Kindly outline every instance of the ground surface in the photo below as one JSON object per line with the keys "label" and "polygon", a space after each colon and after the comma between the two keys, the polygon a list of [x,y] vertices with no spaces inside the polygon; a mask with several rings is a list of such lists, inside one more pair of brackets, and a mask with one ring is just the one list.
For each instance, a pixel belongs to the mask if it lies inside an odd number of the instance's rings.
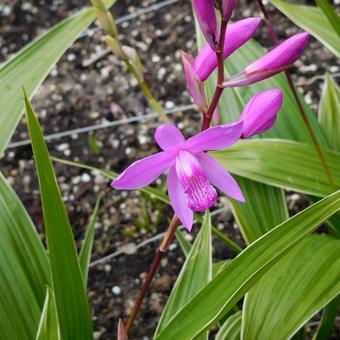
{"label": "ground surface", "polygon": [[[137,192],[117,192],[110,188],[108,179],[96,174],[55,163],[57,173],[77,239],[81,240],[99,192],[104,194],[97,225],[93,260],[117,252],[122,254],[92,267],[89,276],[89,294],[93,308],[96,338],[113,340],[118,317],[127,318],[159,241],[149,243],[145,246],[135,249],[137,245],[163,230],[172,211],[163,205],[157,207],[148,200],[143,199],[150,222],[145,218],[146,225],[157,224],[156,228],[147,230],[140,227],[143,213],[141,209],[140,196]],[[119,60],[111,54],[105,52],[101,31],[94,24],[68,51],[51,73],[32,102],[38,114],[46,135],[62,131],[116,121],[132,117],[141,117],[147,113],[148,107],[133,79]],[[120,24],[119,29],[123,42],[137,47],[147,71],[146,80],[167,109],[191,103],[185,87],[180,59],[180,49],[195,53],[194,27],[189,1],[179,1]],[[160,124],[155,118],[99,130],[92,135],[80,134],[51,141],[48,145],[52,155],[74,160],[119,172],[134,160],[156,151],[152,136],[154,129]],[[0,6],[0,63],[38,35],[87,3],[87,1],[16,1],[13,6]],[[38,228],[42,231],[41,209],[31,149],[28,145],[8,149],[4,158],[0,162],[1,168],[23,201]],[[153,285],[152,292],[147,298],[132,337],[137,339],[150,338],[177,274],[184,260],[184,255],[175,243],[168,256],[162,263],[161,269]],[[317,107],[322,80],[306,81],[316,75],[322,75],[326,69],[333,73],[339,71],[334,57],[317,42],[313,40],[298,67],[294,69],[294,77],[301,86],[307,100]],[[213,218],[213,223],[242,244],[240,235],[232,216],[226,200],[222,200],[217,208],[225,209]],[[192,135],[199,127],[199,115],[193,110],[175,112],[171,117],[183,130],[186,135]],[[161,1],[148,0],[140,1],[119,0],[112,10],[114,16],[118,18]],[[275,24],[281,38],[296,31],[283,16],[274,11]],[[236,17],[244,17],[258,14],[253,2],[242,0]],[[214,240],[216,259],[234,256],[218,240]],[[27,136],[26,126],[23,120],[12,141],[26,140]],[[266,46],[271,46],[263,28],[255,37]],[[293,203],[292,212],[298,208]],[[94,139],[98,147],[93,147]]]}

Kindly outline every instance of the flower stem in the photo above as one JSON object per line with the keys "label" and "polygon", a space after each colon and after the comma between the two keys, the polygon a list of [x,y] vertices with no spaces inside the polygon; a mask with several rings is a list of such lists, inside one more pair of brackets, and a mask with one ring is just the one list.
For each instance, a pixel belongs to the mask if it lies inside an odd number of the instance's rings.
{"label": "flower stem", "polygon": [[175,215],[171,221],[169,225],[168,229],[158,250],[157,251],[142,287],[138,298],[135,303],[133,310],[130,316],[126,325],[126,333],[128,333],[131,329],[140,309],[143,301],[148,290],[151,284],[153,278],[159,267],[161,261],[164,255],[167,251],[171,243],[175,233],[179,224],[179,220]]}
{"label": "flower stem", "polygon": [[[290,89],[293,95],[297,105],[298,109],[306,127],[311,140],[314,145],[319,157],[321,163],[324,169],[325,174],[329,182],[332,191],[335,191],[336,189],[332,176],[327,163],[320,144],[317,139],[311,125],[306,112],[303,106],[288,70],[286,70],[285,73],[288,83]],[[278,37],[268,12],[262,1],[263,0],[256,0],[258,6],[263,14],[266,24],[268,30],[272,41],[275,46],[278,42]]]}
{"label": "flower stem", "polygon": [[[175,233],[180,222],[176,215],[172,218],[167,231],[158,250],[157,251],[142,287],[138,298],[135,303],[133,310],[127,322],[126,329],[126,334],[130,331],[141,307],[142,303],[154,277],[159,267],[161,260],[166,253],[173,239]],[[216,47],[216,55],[218,62],[218,79],[214,95],[207,111],[203,116],[201,131],[203,131],[209,128],[213,114],[218,104],[220,98],[223,92],[224,88],[221,86],[224,80],[224,58],[223,54],[225,35],[226,33],[227,21],[222,20],[219,41]]]}

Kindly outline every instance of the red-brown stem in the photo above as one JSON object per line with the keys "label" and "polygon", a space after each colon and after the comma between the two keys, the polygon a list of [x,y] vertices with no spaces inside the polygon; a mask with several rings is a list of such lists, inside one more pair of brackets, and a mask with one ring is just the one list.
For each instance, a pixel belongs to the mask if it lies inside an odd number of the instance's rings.
{"label": "red-brown stem", "polygon": [[130,316],[126,325],[126,334],[130,331],[133,324],[137,316],[140,309],[145,296],[151,284],[152,280],[154,276],[157,271],[161,261],[164,255],[167,251],[169,246],[171,243],[175,233],[179,224],[179,220],[175,215],[171,221],[169,225],[168,229],[158,250],[157,251],[142,287],[138,298],[135,303],[133,310]]}
{"label": "red-brown stem", "polygon": [[[298,107],[298,109],[306,127],[310,137],[314,145],[320,159],[320,161],[324,169],[325,174],[328,179],[332,191],[336,191],[336,188],[332,176],[325,158],[321,147],[316,137],[303,106],[288,70],[286,70],[285,73],[289,86]],[[256,0],[257,4],[264,16],[267,28],[271,37],[271,40],[275,46],[278,42],[278,37],[271,20],[268,12],[262,1],[263,0]]]}
{"label": "red-brown stem", "polygon": [[[158,250],[157,251],[142,287],[138,298],[135,303],[133,310],[126,324],[126,334],[130,331],[141,307],[143,301],[152,281],[154,276],[158,269],[162,259],[173,239],[175,233],[180,222],[178,218],[174,215],[169,225],[168,229]],[[223,91],[223,87],[221,86],[224,80],[224,58],[223,54],[225,35],[226,33],[227,21],[222,20],[221,24],[220,37],[216,50],[216,54],[218,66],[218,80],[213,98],[207,111],[204,115],[201,130],[203,131],[209,128],[213,115]]]}

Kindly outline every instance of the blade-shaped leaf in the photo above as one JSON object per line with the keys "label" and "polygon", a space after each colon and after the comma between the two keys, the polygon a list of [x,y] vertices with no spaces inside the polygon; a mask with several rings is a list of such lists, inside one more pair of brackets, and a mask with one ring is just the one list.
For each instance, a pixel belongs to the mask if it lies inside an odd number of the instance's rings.
{"label": "blade-shaped leaf", "polygon": [[211,220],[209,212],[207,212],[204,219],[201,229],[191,249],[180,273],[162,314],[155,334],[161,332],[167,322],[203,287],[211,280],[212,272],[212,257],[211,234]]}
{"label": "blade-shaped leaf", "polygon": [[28,128],[33,150],[39,181],[45,229],[47,239],[53,286],[58,314],[58,318],[62,337],[66,339],[92,339],[92,322],[82,275],[71,227],[58,185],[54,171],[43,136],[41,128],[32,108],[27,96],[25,96],[25,103],[27,115]]}
{"label": "blade-shaped leaf", "polygon": [[271,0],[271,3],[297,25],[310,33],[323,44],[338,57],[340,57],[340,37],[334,30],[328,19],[321,9],[315,6],[296,5],[280,0]]}
{"label": "blade-shaped leaf", "polygon": [[223,324],[216,336],[215,340],[238,340],[240,339],[241,329],[242,317],[242,313],[243,312],[239,311],[230,316]]}
{"label": "blade-shaped leaf", "polygon": [[[317,154],[313,146],[301,143],[276,139],[264,139],[260,140],[253,140],[241,141],[231,148],[220,152],[215,152],[211,154],[225,166],[228,170],[237,175],[264,183],[284,188],[319,196],[324,196],[331,192],[330,187]],[[340,154],[333,151],[324,149],[324,154],[336,186],[340,188]]]}
{"label": "blade-shaped leaf", "polygon": [[291,251],[280,259],[259,281],[248,293],[244,305],[242,329],[242,338],[247,340],[262,339],[275,339],[280,340],[289,339],[307,321],[340,292],[340,241],[324,235],[313,235],[304,239]]}
{"label": "blade-shaped leaf", "polygon": [[233,200],[231,202],[233,214],[236,220],[241,227],[240,229],[244,239],[248,244],[260,237],[277,225],[284,221],[288,218],[288,211],[286,206],[286,202],[284,194],[282,190],[260,183],[240,177],[235,177],[246,199],[246,204],[241,204]]}
{"label": "blade-shaped leaf", "polygon": [[326,74],[325,83],[320,102],[319,113],[319,118],[320,124],[328,141],[330,148],[336,151],[340,152],[340,89],[332,77],[328,74]]}
{"label": "blade-shaped leaf", "polygon": [[36,340],[61,340],[60,334],[59,327],[57,312],[54,295],[52,290],[48,287],[47,289],[44,307],[42,312],[39,326],[38,331],[36,336]]}
{"label": "blade-shaped leaf", "polygon": [[334,30],[337,34],[339,37],[340,35],[340,18],[335,11],[329,1],[321,0],[315,0],[316,2],[323,12],[328,19]]}
{"label": "blade-shaped leaf", "polygon": [[81,250],[79,254],[79,261],[82,273],[84,279],[85,285],[86,286],[88,276],[88,272],[93,244],[95,232],[95,226],[99,209],[100,203],[100,197],[99,197],[96,203],[89,225],[88,225],[86,233]]}
{"label": "blade-shaped leaf", "polygon": [[307,235],[312,232],[333,214],[340,209],[340,191],[337,192],[325,198],[291,218],[267,233],[249,246],[239,255],[234,259],[191,300],[172,318],[156,339],[191,339],[198,334],[207,329],[218,320],[221,315],[229,310],[261,277],[270,268],[286,253],[295,245]]}
{"label": "blade-shaped leaf", "polygon": [[[52,28],[43,35],[30,44],[25,47],[9,60],[0,66],[0,105],[2,108],[0,115],[0,124],[2,127],[2,131],[0,135],[0,157],[2,157],[4,151],[20,120],[24,110],[24,106],[20,96],[24,86],[29,97],[32,98],[37,89],[46,77],[51,69],[56,63],[66,50],[95,19],[94,11],[90,8],[87,8],[66,19]],[[107,0],[106,3],[109,8],[116,0]]]}
{"label": "blade-shaped leaf", "polygon": [[0,174],[0,280],[0,313],[1,317],[0,328],[0,339],[18,339],[29,340],[34,338],[36,334],[45,297],[46,285],[50,284],[50,278],[48,258],[33,224],[23,205],[1,173]]}

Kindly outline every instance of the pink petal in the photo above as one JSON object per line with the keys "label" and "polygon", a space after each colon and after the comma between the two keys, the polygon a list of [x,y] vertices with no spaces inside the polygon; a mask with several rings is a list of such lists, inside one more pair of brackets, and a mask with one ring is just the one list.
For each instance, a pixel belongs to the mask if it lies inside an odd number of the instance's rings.
{"label": "pink petal", "polygon": [[173,208],[175,213],[182,223],[186,229],[190,232],[192,228],[193,220],[193,212],[188,206],[188,200],[183,188],[177,176],[175,165],[172,165],[169,170],[168,179],[168,192],[171,204]]}
{"label": "pink petal", "polygon": [[[259,26],[261,22],[261,18],[255,17],[251,17],[237,22],[232,24],[228,25],[226,34],[226,38],[224,46],[224,57],[225,59],[246,42],[253,36]],[[207,43],[202,49],[196,58],[194,64],[194,68],[197,74],[202,81],[206,80],[209,76],[217,67],[217,61],[215,51]]]}
{"label": "pink petal", "polygon": [[186,79],[187,87],[195,103],[198,107],[201,112],[206,112],[208,108],[205,92],[204,85],[202,81],[200,80],[193,67],[194,60],[192,56],[188,53],[182,52],[181,57],[182,55],[182,60],[184,68],[184,71]]}
{"label": "pink petal", "polygon": [[245,202],[245,199],[237,183],[233,177],[226,171],[222,165],[221,165],[214,159],[210,156],[204,153],[199,153],[197,157],[205,174],[210,182],[216,187],[230,197],[241,202]]}
{"label": "pink petal", "polygon": [[223,149],[235,143],[240,137],[242,132],[243,124],[240,120],[238,122],[230,124],[212,127],[188,139],[185,143],[182,148],[189,151],[189,152],[194,153],[211,150],[218,150]]}
{"label": "pink petal", "polygon": [[205,37],[208,42],[213,49],[216,41],[217,31],[217,21],[214,6],[214,0],[193,0],[193,6],[200,26],[201,30]]}
{"label": "pink petal", "polygon": [[281,107],[283,102],[283,93],[278,89],[272,89],[257,94],[253,96],[246,106],[240,118],[243,122],[243,128],[242,137],[245,138],[264,132],[272,127],[276,120],[277,114]]}
{"label": "pink petal", "polygon": [[151,183],[163,173],[171,164],[175,160],[176,154],[175,152],[170,152],[164,151],[147,157],[142,159],[135,162],[131,165],[116,179],[111,184],[113,188],[120,189],[125,189],[129,190],[138,189],[143,187]]}
{"label": "pink petal", "polygon": [[231,16],[233,11],[236,6],[236,0],[222,0],[222,18],[225,20],[229,20],[229,19]]}
{"label": "pink petal", "polygon": [[171,124],[163,124],[157,128],[154,137],[158,145],[164,150],[172,150],[177,148],[181,145],[182,145],[185,140],[181,132],[178,128]]}

